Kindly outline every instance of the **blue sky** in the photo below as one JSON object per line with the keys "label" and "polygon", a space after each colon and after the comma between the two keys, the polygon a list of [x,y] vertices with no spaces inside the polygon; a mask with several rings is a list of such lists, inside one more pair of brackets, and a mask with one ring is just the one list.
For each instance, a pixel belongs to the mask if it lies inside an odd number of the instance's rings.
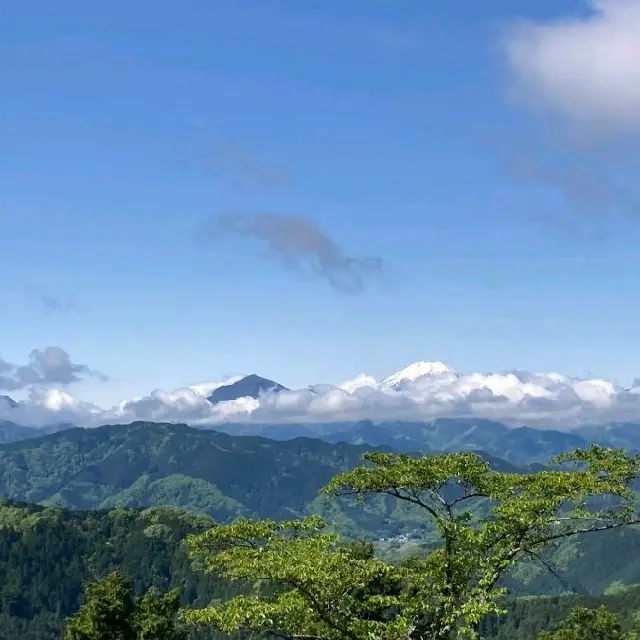
{"label": "blue sky", "polygon": [[[503,31],[518,18],[542,21],[588,13],[587,4],[571,1],[473,2],[357,0],[271,0],[89,3],[78,0],[43,1],[8,0],[0,27],[0,253],[4,270],[0,283],[0,355],[10,362],[24,362],[32,349],[54,344],[115,379],[109,383],[87,383],[75,394],[106,404],[159,387],[171,388],[239,372],[258,372],[291,386],[341,381],[361,371],[382,376],[418,359],[441,359],[463,371],[521,369],[595,374],[625,382],[638,375],[638,226],[611,206],[590,209],[560,196],[552,175],[540,183],[515,179],[512,157],[542,142],[546,159],[561,157],[556,144],[564,123],[512,98],[512,85],[500,44]],[[284,268],[249,238],[223,237],[205,246],[195,241],[197,228],[209,217],[237,212],[289,214],[312,220],[350,256],[379,256],[388,266],[384,282],[354,296],[335,291],[325,281]],[[44,310],[41,296],[74,300],[68,308]],[[604,239],[591,239],[591,230],[605,231]],[[586,166],[594,167],[599,156],[589,155]]]}

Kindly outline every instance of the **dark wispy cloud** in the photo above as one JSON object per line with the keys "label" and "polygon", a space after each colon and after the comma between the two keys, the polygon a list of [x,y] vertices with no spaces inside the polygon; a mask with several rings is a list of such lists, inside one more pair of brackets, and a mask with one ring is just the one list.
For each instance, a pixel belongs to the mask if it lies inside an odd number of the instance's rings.
{"label": "dark wispy cloud", "polygon": [[201,229],[201,238],[212,241],[226,235],[236,235],[257,240],[267,247],[270,256],[279,261],[287,268],[303,272],[309,272],[327,281],[332,288],[338,291],[351,294],[361,293],[378,281],[385,271],[385,262],[380,257],[360,257],[351,255],[321,230],[314,221],[300,216],[276,213],[262,213],[257,215],[229,214],[220,216],[205,223]]}
{"label": "dark wispy cloud", "polygon": [[563,236],[567,239],[599,244],[637,221],[640,214],[640,187],[634,178],[640,170],[640,165],[628,148],[624,150],[612,144],[593,145],[582,140],[554,134],[555,129],[545,127],[539,122],[532,122],[532,130],[539,133],[536,142],[531,140],[532,132],[524,138],[518,137],[497,144],[501,165],[509,178],[532,194],[518,210],[546,233]]}
{"label": "dark wispy cloud", "polygon": [[205,158],[205,163],[211,170],[216,171],[233,186],[240,189],[268,189],[281,188],[287,186],[289,182],[289,177],[282,169],[268,162],[238,142],[227,141],[214,142]]}
{"label": "dark wispy cloud", "polygon": [[20,365],[12,363],[0,358],[0,390],[7,391],[19,390],[34,386],[67,385],[81,381],[87,378],[92,378],[104,381],[108,380],[108,376],[83,364],[73,363],[68,353],[59,346],[50,346],[43,349],[33,349],[29,355],[27,364]]}
{"label": "dark wispy cloud", "polygon": [[40,304],[43,310],[47,313],[55,313],[74,309],[76,306],[75,300],[71,297],[61,297],[45,294],[40,297]]}
{"label": "dark wispy cloud", "polygon": [[558,154],[553,152],[535,154],[521,150],[514,154],[510,166],[512,175],[518,180],[553,189],[577,212],[588,215],[611,214],[619,213],[624,215],[635,216],[640,215],[640,194],[632,188],[617,181],[615,177],[615,167],[607,166],[588,154],[564,153],[562,158],[558,158]]}
{"label": "dark wispy cloud", "polygon": [[226,186],[239,191],[261,191],[277,189],[287,187],[290,183],[290,177],[285,170],[276,163],[261,157],[258,153],[239,141],[224,139],[216,139],[205,133],[205,125],[198,121],[192,121],[192,126],[202,134],[190,147],[191,158],[187,163],[195,166]]}

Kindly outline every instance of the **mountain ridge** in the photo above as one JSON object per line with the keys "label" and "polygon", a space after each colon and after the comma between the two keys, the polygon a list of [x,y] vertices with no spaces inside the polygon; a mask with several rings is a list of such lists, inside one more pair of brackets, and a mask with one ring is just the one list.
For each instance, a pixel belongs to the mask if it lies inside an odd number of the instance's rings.
{"label": "mountain ridge", "polygon": [[[362,453],[371,448],[334,444],[306,438],[279,442],[256,436],[238,436],[181,425],[137,422],[125,425],[107,425],[94,429],[74,428],[35,439],[0,445],[0,496],[8,499],[21,500],[66,508],[91,509],[120,506],[140,507],[161,504],[195,509],[223,522],[239,516],[287,518],[325,507],[316,501],[320,487],[339,471],[359,463]],[[372,514],[373,530],[383,526],[384,514]],[[348,529],[351,516],[345,513],[342,517]]]}
{"label": "mountain ridge", "polygon": [[[405,505],[384,497],[373,501],[364,509],[349,499],[334,501],[318,492],[337,473],[362,463],[362,453],[373,450],[392,451],[391,447],[334,443],[303,437],[282,441],[271,440],[258,436],[238,436],[181,425],[137,422],[129,424],[114,424],[92,429],[74,428],[33,439],[0,445],[0,497],[62,508],[93,509],[123,507],[174,506],[206,514],[218,521],[228,521],[239,516],[282,519],[311,514],[325,515],[344,535],[375,538],[413,531],[425,535],[427,524]],[[483,456],[495,469],[518,471],[514,464],[483,452]]]}
{"label": "mountain ridge", "polygon": [[[412,452],[478,450],[516,464],[546,463],[550,457],[576,447],[584,447],[592,443],[640,452],[640,424],[633,422],[581,427],[571,430],[540,429],[528,426],[509,427],[500,422],[473,418],[440,418],[432,421],[379,421],[363,420],[355,422],[301,424],[237,423],[222,423],[211,429],[198,426],[196,430],[239,436],[261,437],[276,441],[288,441],[300,438],[314,439],[333,444],[341,443],[371,447],[386,446],[399,451]],[[69,429],[76,425],[63,424],[44,428],[33,428],[0,419],[0,443],[18,442]],[[180,424],[145,421],[134,421],[129,424]]]}
{"label": "mountain ridge", "polygon": [[293,436],[300,435],[302,429],[313,437],[333,442],[375,446],[385,445],[403,452],[434,451],[481,450],[516,464],[545,463],[552,457],[573,448],[588,446],[589,442],[632,450],[640,450],[640,423],[635,423],[582,427],[572,430],[541,429],[528,426],[510,427],[500,422],[475,418],[439,418],[431,421],[380,421],[362,420],[357,422],[283,426],[279,425],[267,425],[221,424],[216,427],[234,434],[268,435],[277,439],[286,439],[289,433]]}

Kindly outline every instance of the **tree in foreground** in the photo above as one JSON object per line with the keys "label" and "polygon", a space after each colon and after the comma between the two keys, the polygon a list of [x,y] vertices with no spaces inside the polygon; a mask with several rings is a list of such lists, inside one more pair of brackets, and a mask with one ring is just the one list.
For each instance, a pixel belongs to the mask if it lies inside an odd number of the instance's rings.
{"label": "tree in foreground", "polygon": [[611,612],[603,605],[595,609],[580,607],[575,608],[564,621],[560,622],[552,631],[543,631],[539,636],[539,640],[638,640],[639,636],[634,631],[624,632],[618,616]]}
{"label": "tree in foreground", "polygon": [[178,615],[180,608],[179,594],[175,589],[163,595],[152,588],[135,602],[131,584],[118,572],[112,572],[102,579],[88,584],[85,589],[85,602],[76,614],[67,621],[64,640],[183,640],[186,636],[185,632],[179,628]]}
{"label": "tree in foreground", "polygon": [[[405,638],[412,627],[412,621],[399,609],[392,617],[389,613],[402,599],[402,591],[390,587],[401,584],[403,571],[376,558],[355,545],[340,545],[338,536],[327,530],[321,518],[311,517],[301,520],[280,522],[240,520],[229,525],[215,527],[200,537],[189,539],[195,556],[203,558],[206,569],[232,579],[247,579],[258,582],[256,594],[236,597],[204,609],[187,611],[187,618],[193,622],[210,624],[225,632],[241,630],[263,631],[289,638],[309,639],[324,638]],[[265,589],[273,591],[271,596],[263,596],[260,591]]]}
{"label": "tree in foreground", "polygon": [[507,473],[494,470],[479,456],[470,452],[440,454],[416,458],[400,454],[376,453],[366,454],[364,465],[336,476],[323,491],[334,496],[391,496],[422,510],[439,535],[440,543],[426,554],[396,567],[360,550],[356,546],[343,544],[321,519],[313,517],[287,522],[239,520],[187,538],[194,561],[207,571],[253,586],[246,595],[212,603],[209,607],[187,611],[184,616],[193,623],[210,625],[227,632],[240,631],[265,632],[286,638],[305,640],[368,640],[477,638],[479,621],[490,612],[501,612],[498,603],[505,590],[499,586],[502,575],[517,559],[528,556],[544,563],[539,552],[555,541],[578,535],[586,535],[640,522],[633,505],[632,481],[639,475],[640,458],[594,445],[585,450],[576,450],[551,461],[558,467],[535,473]]}

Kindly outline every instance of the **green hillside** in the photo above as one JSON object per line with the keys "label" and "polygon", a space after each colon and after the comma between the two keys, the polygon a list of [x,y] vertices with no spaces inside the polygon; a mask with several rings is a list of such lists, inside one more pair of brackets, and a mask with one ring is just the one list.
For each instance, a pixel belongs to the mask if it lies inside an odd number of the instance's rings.
{"label": "green hillside", "polygon": [[[385,495],[361,504],[342,498],[334,502],[317,491],[338,472],[361,463],[361,454],[372,447],[301,438],[284,442],[198,430],[181,425],[135,423],[88,430],[72,429],[39,438],[0,446],[0,495],[40,506],[4,502],[0,507],[0,640],[58,639],[62,620],[78,608],[83,584],[118,566],[132,580],[138,593],[152,585],[164,590],[178,584],[185,603],[195,607],[232,592],[228,584],[192,571],[180,542],[185,535],[206,529],[212,521],[227,522],[239,516],[279,519],[320,512],[347,536],[363,535],[376,540],[377,553],[395,561],[424,551],[436,541],[421,509]],[[547,549],[542,558],[522,560],[501,580],[513,596],[528,596],[509,603],[508,617],[486,622],[487,637],[523,639],[562,616],[574,600],[559,594],[573,591],[573,598],[594,598],[605,591],[640,583],[640,529],[630,528],[571,539]],[[493,468],[515,471],[512,464],[487,456]],[[607,597],[628,602],[633,589]],[[398,535],[405,531],[414,534],[409,540]]]}
{"label": "green hillside", "polygon": [[[282,519],[309,513],[323,514],[346,536],[387,537],[406,532],[422,537],[428,531],[419,514],[391,499],[376,499],[363,508],[348,500],[337,503],[318,496],[318,491],[338,472],[361,463],[361,455],[373,447],[369,445],[356,446],[343,443],[334,444],[308,438],[280,441],[248,436],[236,436],[179,425],[136,422],[128,425],[113,425],[92,429],[71,429],[35,439],[0,445],[0,497],[63,508],[90,509],[160,505],[174,506],[205,514],[224,522],[239,516]],[[503,466],[508,463],[491,458],[492,465]]]}
{"label": "green hillside", "polygon": [[240,515],[281,518],[304,513],[316,498],[318,489],[338,471],[356,464],[366,447],[330,444],[310,439],[276,442],[257,437],[236,437],[211,431],[201,431],[184,426],[138,422],[128,425],[105,426],[97,429],[71,429],[37,439],[3,445],[0,449],[0,497],[62,507],[92,509],[120,506],[136,507],[157,504],[180,506],[208,514],[217,520],[225,521]]}
{"label": "green hillside", "polygon": [[[398,559],[417,552],[434,542],[430,524],[419,509],[389,496],[367,500],[363,505],[344,498],[336,501],[317,493],[338,471],[360,464],[362,453],[372,448],[304,438],[282,441],[193,429],[188,426],[137,422],[129,425],[114,425],[91,429],[71,429],[35,439],[0,445],[0,497],[68,509],[144,508],[151,506],[173,506],[208,516],[221,523],[240,517],[284,519],[310,513],[321,514],[347,537],[386,538],[377,544],[381,554]],[[568,588],[579,593],[598,593],[614,581],[640,584],[640,564],[629,563],[627,557],[609,555],[609,533],[567,542],[548,552],[548,561],[557,569],[558,579],[537,562],[520,565],[511,574],[508,585],[521,594],[558,593]],[[632,552],[640,549],[640,533],[632,529],[616,533],[624,547]],[[512,471],[518,469],[506,462],[487,456],[493,468]],[[408,534],[411,540],[396,539],[402,534]]]}
{"label": "green hillside", "polygon": [[568,594],[551,597],[524,597],[507,601],[505,605],[507,612],[503,617],[492,617],[485,620],[482,626],[483,638],[499,640],[537,640],[539,631],[550,628],[556,623],[567,616],[574,607],[580,606],[594,608],[604,605],[611,611],[619,616],[625,630],[638,629],[637,617],[640,612],[640,585],[633,585],[607,594],[587,596]]}
{"label": "green hillside", "polygon": [[121,568],[132,580],[138,594],[153,585],[164,591],[174,585],[180,585],[184,601],[206,603],[212,598],[227,595],[229,587],[216,579],[191,570],[181,543],[185,535],[205,529],[212,522],[207,518],[168,508],[140,510],[120,509],[90,512],[60,510],[16,503],[2,502],[0,506],[0,640],[51,640],[59,638],[64,618],[76,611],[80,603],[83,586],[87,581],[100,577],[115,568]]}
{"label": "green hillside", "polygon": [[[212,523],[209,518],[170,508],[128,509],[119,508],[107,511],[72,511],[15,503],[2,502],[0,509],[0,640],[51,640],[59,638],[64,618],[76,611],[80,603],[83,584],[118,567],[132,580],[137,594],[152,586],[165,590],[175,585],[180,587],[183,601],[192,606],[202,606],[213,598],[227,596],[234,591],[228,583],[191,569],[181,542],[185,535],[205,529]],[[503,640],[533,640],[538,629],[547,628],[578,603],[590,605],[605,602],[612,610],[623,613],[630,622],[633,611],[640,610],[640,587],[625,589],[611,581],[611,577],[640,579],[640,532],[630,531],[596,535],[581,542],[578,553],[560,571],[590,581],[595,593],[609,586],[614,593],[608,596],[582,595],[519,598],[507,602],[508,614],[503,618],[486,620],[485,637]],[[519,572],[529,575],[530,580],[524,591],[533,591],[535,579],[540,593],[548,593],[548,589],[558,589],[557,579],[548,571],[522,566]],[[207,640],[200,630],[197,638]]]}

